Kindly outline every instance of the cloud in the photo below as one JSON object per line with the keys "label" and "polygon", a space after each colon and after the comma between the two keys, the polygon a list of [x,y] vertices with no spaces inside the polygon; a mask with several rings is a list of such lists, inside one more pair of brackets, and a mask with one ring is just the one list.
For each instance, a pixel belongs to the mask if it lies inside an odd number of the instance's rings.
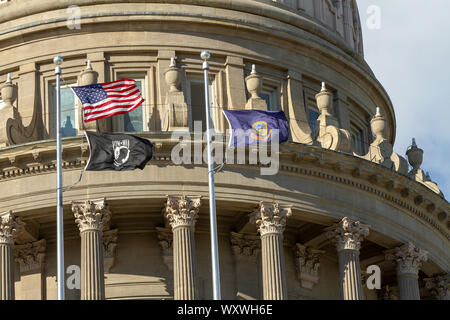
{"label": "cloud", "polygon": [[[450,0],[433,0],[432,4],[419,0],[357,0],[361,17],[364,42],[365,58],[379,80],[385,88],[392,100],[397,120],[397,132],[394,150],[404,157],[413,136],[424,151],[424,159],[422,169],[430,172],[432,180],[436,182],[446,197],[450,198],[450,167],[449,163],[450,139],[450,95],[450,65],[448,61],[450,54],[450,20],[447,15],[450,10]],[[372,5],[380,7],[381,29],[368,29],[366,22],[369,17],[367,10]]]}

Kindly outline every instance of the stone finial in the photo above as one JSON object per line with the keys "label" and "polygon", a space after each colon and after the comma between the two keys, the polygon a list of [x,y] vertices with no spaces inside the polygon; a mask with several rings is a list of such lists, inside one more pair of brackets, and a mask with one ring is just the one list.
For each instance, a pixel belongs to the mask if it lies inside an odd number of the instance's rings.
{"label": "stone finial", "polygon": [[97,231],[102,231],[108,224],[111,218],[111,212],[109,211],[109,207],[105,200],[101,200],[93,201],[88,200],[84,201],[72,201],[72,210],[75,217],[75,221],[79,227],[80,233],[86,231],[90,230]]}
{"label": "stone finial", "polygon": [[446,273],[448,274],[439,275],[432,278],[426,278],[424,279],[425,283],[425,287],[429,290],[433,297],[438,300],[450,300],[450,274]]}
{"label": "stone finial", "polygon": [[166,83],[169,87],[169,92],[177,92],[181,91],[178,88],[181,82],[181,74],[180,70],[176,65],[175,58],[173,57],[172,56],[171,61],[169,67],[164,73]]}
{"label": "stone finial", "polygon": [[257,254],[260,250],[260,240],[257,236],[247,235],[231,232],[231,246],[234,253],[236,257],[247,258],[255,260],[257,256]]}
{"label": "stone finial", "polygon": [[297,243],[295,247],[295,254],[297,271],[298,277],[301,283],[302,287],[310,289],[319,282],[319,275],[320,257],[325,251],[314,249],[310,247],[303,246],[302,244]]}
{"label": "stone finial", "polygon": [[105,273],[109,273],[112,266],[113,267],[114,266],[118,236],[118,229],[114,229],[112,230],[104,231],[102,235],[103,249],[104,271]]}
{"label": "stone finial", "polygon": [[156,227],[157,231],[158,242],[163,254],[163,261],[168,268],[169,270],[173,271],[173,234],[171,230],[166,228],[157,228]]}
{"label": "stone finial", "polygon": [[322,82],[322,84],[321,91],[315,96],[316,100],[317,106],[322,115],[325,116],[331,115],[332,110],[333,98],[333,93],[326,88],[326,86],[325,82]]}
{"label": "stone finial", "polygon": [[201,196],[194,197],[178,196],[168,196],[165,209],[165,216],[172,228],[174,229],[177,227],[191,227],[193,228],[198,217],[198,213],[201,203]]}
{"label": "stone finial", "polygon": [[376,138],[375,137],[375,142],[378,143],[383,141],[387,139],[384,137],[384,133],[386,125],[386,121],[384,117],[382,115],[378,106],[376,109],[376,113],[375,115],[370,122],[371,129]]}
{"label": "stone finial", "polygon": [[0,215],[0,244],[14,245],[15,237],[19,234],[24,231],[24,227],[25,223],[21,221],[20,218],[15,216],[12,211],[8,211]]}
{"label": "stone finial", "polygon": [[369,233],[369,226],[353,220],[345,216],[339,223],[333,226],[326,229],[327,231],[326,236],[336,244],[338,252],[342,250],[353,250],[360,251],[361,243],[364,239]]}
{"label": "stone finial", "polygon": [[419,148],[418,147],[416,143],[415,138],[413,138],[412,143],[412,145],[408,148],[406,153],[408,160],[409,163],[413,168],[412,172],[417,173],[423,161],[423,150]]}
{"label": "stone finial", "polygon": [[79,81],[80,85],[84,86],[93,84],[97,83],[98,72],[94,71],[90,60],[87,60],[86,67],[84,70],[82,70],[79,76]]}
{"label": "stone finial", "polygon": [[248,91],[251,95],[246,104],[246,109],[259,110],[267,110],[267,104],[265,100],[260,97],[260,93],[262,90],[263,81],[263,77],[256,71],[256,67],[253,63],[251,74],[245,78],[246,87]]}
{"label": "stone finial", "polygon": [[12,107],[14,102],[16,98],[16,92],[14,84],[12,82],[11,73],[7,73],[7,78],[4,84],[0,86],[0,89],[1,97],[5,105],[5,106]]}
{"label": "stone finial", "polygon": [[281,205],[277,202],[269,202],[261,201],[258,208],[250,216],[250,223],[256,223],[259,232],[261,236],[272,233],[282,234],[284,230],[286,223],[287,218],[292,215],[292,206],[288,205]]}
{"label": "stone finial", "polygon": [[386,260],[393,261],[397,262],[397,272],[401,274],[413,274],[417,275],[419,270],[421,267],[423,262],[427,261],[428,252],[424,250],[420,249],[416,247],[410,242],[409,242],[401,246],[393,249],[386,252]]}
{"label": "stone finial", "polygon": [[14,248],[14,255],[15,261],[19,263],[20,271],[22,273],[33,271],[40,271],[45,261],[46,241],[47,240],[44,239],[34,242],[27,243],[22,245],[16,245]]}

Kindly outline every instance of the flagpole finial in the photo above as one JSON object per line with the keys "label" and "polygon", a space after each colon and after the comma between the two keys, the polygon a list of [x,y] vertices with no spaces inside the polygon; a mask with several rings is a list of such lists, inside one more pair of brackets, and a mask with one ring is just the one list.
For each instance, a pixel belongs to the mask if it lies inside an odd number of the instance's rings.
{"label": "flagpole finial", "polygon": [[209,51],[205,50],[203,51],[202,51],[200,56],[202,60],[206,61],[210,59],[211,55]]}
{"label": "flagpole finial", "polygon": [[170,68],[175,67],[176,67],[176,65],[175,58],[173,57],[169,58],[171,59],[170,62],[170,67],[169,65]]}
{"label": "flagpole finial", "polygon": [[55,58],[54,56],[53,63],[58,66],[62,64],[64,60],[63,59],[61,56],[56,56]]}
{"label": "flagpole finial", "polygon": [[8,73],[7,76],[6,84],[7,82],[7,84],[11,84],[12,83],[11,74],[12,73]]}
{"label": "flagpole finial", "polygon": [[323,82],[321,84],[321,92],[327,91],[326,84],[327,83]]}

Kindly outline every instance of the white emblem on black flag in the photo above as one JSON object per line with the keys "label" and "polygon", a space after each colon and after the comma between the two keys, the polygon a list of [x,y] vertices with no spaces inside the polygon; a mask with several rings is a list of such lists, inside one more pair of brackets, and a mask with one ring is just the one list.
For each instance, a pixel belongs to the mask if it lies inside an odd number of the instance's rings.
{"label": "white emblem on black flag", "polygon": [[86,135],[90,149],[90,155],[85,171],[96,171],[111,170],[120,171],[125,170],[144,169],[148,161],[152,158],[153,146],[151,142],[146,139],[132,135],[120,134],[111,134],[95,132],[90,132],[86,131]]}
{"label": "white emblem on black flag", "polygon": [[112,141],[112,143],[114,151],[114,164],[117,168],[118,167],[124,164],[128,161],[130,153],[129,146],[130,146],[130,142],[127,138],[127,140],[120,140]]}

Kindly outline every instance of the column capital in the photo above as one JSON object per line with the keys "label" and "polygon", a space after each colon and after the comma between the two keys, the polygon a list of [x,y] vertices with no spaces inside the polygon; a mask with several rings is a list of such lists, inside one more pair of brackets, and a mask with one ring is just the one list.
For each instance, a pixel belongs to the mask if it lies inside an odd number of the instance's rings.
{"label": "column capital", "polygon": [[109,207],[105,200],[106,199],[91,201],[92,200],[79,201],[72,201],[72,210],[75,217],[75,221],[79,227],[80,233],[88,230],[101,231],[103,230],[104,226],[108,224],[111,218],[111,212],[109,211]]}
{"label": "column capital", "polygon": [[272,233],[281,234],[283,233],[286,223],[287,218],[292,215],[292,206],[288,205],[281,205],[277,202],[271,202],[261,201],[258,208],[250,216],[250,223],[256,223],[259,232],[261,236]]}
{"label": "column capital", "polygon": [[172,228],[173,229],[181,226],[193,228],[198,217],[198,213],[201,203],[201,196],[194,197],[180,196],[168,196],[165,209],[165,216]]}
{"label": "column capital", "polygon": [[400,274],[413,274],[418,275],[418,272],[421,267],[423,262],[427,261],[428,257],[428,252],[416,247],[413,243],[409,242],[401,246],[393,249],[386,252],[386,260],[393,261],[397,262],[397,272]]}
{"label": "column capital", "polygon": [[450,289],[449,291],[450,283],[450,274],[446,273],[448,274],[438,275],[432,278],[425,278],[424,280],[425,282],[425,286],[437,300],[450,300]]}
{"label": "column capital", "polygon": [[257,254],[260,250],[260,241],[259,237],[255,235],[255,236],[237,233],[231,232],[231,246],[235,257],[244,258],[252,260],[256,260]]}
{"label": "column capital", "polygon": [[17,235],[24,231],[24,227],[25,223],[21,221],[20,218],[15,216],[11,210],[10,210],[0,215],[0,244],[13,245],[15,240],[16,235]]}
{"label": "column capital", "polygon": [[313,249],[312,247],[307,247],[299,243],[295,244],[295,259],[297,270],[298,278],[300,281],[303,288],[312,289],[313,286],[319,282],[319,276],[320,256],[326,252],[322,250]]}
{"label": "column capital", "polygon": [[16,245],[14,248],[14,255],[15,261],[19,263],[21,273],[32,271],[40,271],[45,260],[46,242],[47,240],[44,239],[34,242],[27,243],[22,245]]}
{"label": "column capital", "polygon": [[173,271],[173,235],[172,231],[168,228],[162,228],[156,227],[157,232],[157,236],[159,245],[162,251],[163,257],[163,261],[169,270]]}
{"label": "column capital", "polygon": [[361,243],[364,239],[369,233],[369,226],[353,220],[345,216],[341,221],[333,226],[326,229],[326,236],[336,244],[338,252],[344,250],[351,250],[360,251]]}

